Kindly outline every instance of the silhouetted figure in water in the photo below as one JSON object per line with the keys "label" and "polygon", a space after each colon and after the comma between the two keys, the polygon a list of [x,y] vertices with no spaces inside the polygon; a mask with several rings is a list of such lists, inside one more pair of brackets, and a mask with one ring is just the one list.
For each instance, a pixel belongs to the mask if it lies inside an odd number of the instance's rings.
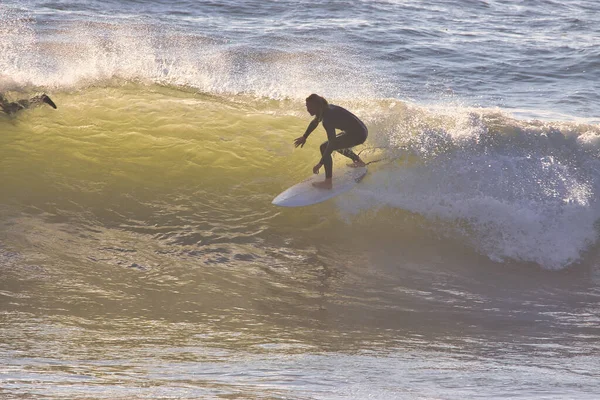
{"label": "silhouetted figure in water", "polygon": [[5,97],[0,93],[0,109],[5,113],[11,115],[16,113],[22,110],[38,106],[43,104],[47,104],[56,110],[57,107],[50,97],[45,94],[33,97],[29,99],[25,99],[19,100],[15,102],[10,102],[4,98]]}
{"label": "silhouetted figure in water", "polygon": [[[333,165],[332,152],[336,151],[349,158],[354,162],[348,166],[355,167],[363,167],[366,165],[362,159],[351,150],[352,147],[364,143],[368,136],[368,132],[367,128],[363,122],[353,114],[344,108],[334,105],[328,103],[326,99],[316,94],[311,94],[306,100],[306,108],[310,115],[315,117],[308,127],[304,135],[294,140],[295,147],[301,147],[305,144],[308,137],[316,128],[321,121],[326,131],[328,140],[321,145],[320,149],[322,157],[318,164],[314,166],[313,171],[316,175],[323,165],[325,168],[325,180],[321,182],[314,182],[313,186],[325,189],[331,189],[333,185],[332,180],[332,169]],[[336,129],[342,130],[336,136]]]}

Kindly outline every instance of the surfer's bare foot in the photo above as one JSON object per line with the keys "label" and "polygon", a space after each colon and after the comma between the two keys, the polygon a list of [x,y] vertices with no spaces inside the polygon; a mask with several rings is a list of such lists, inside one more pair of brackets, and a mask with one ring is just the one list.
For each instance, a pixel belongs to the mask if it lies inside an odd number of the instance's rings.
{"label": "surfer's bare foot", "polygon": [[331,178],[327,179],[327,178],[323,181],[317,182],[313,182],[312,185],[317,188],[322,189],[332,189],[333,183],[332,185],[332,180]]}
{"label": "surfer's bare foot", "polygon": [[40,98],[43,102],[49,105],[53,108],[56,109],[57,107],[55,103],[50,99],[50,97],[45,94],[43,94]]}
{"label": "surfer's bare foot", "polygon": [[355,161],[352,163],[347,165],[350,167],[355,168],[364,167],[367,165],[361,160],[357,160],[359,161]]}

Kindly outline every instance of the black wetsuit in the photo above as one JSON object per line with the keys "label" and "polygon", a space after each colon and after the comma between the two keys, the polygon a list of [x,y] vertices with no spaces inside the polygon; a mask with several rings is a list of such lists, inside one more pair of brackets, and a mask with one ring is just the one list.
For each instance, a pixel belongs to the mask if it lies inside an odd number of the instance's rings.
{"label": "black wetsuit", "polygon": [[[339,106],[333,105],[329,105],[322,115],[322,123],[327,133],[328,141],[324,142],[320,147],[322,156],[321,161],[325,168],[326,178],[331,178],[333,162],[332,157],[332,152],[336,151],[356,162],[361,158],[349,149],[360,144],[364,143],[368,135],[368,130],[364,123],[357,117],[347,110]],[[336,135],[336,129],[341,130],[340,134]],[[311,133],[303,135],[306,137]]]}

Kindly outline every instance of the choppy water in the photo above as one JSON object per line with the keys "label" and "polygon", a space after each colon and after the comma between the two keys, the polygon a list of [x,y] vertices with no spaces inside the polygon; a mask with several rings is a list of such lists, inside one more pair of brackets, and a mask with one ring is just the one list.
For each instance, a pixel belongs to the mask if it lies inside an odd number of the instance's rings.
{"label": "choppy water", "polygon": [[[595,2],[407,1],[322,2],[4,1],[0,5],[0,92],[14,101],[41,91],[50,94],[59,108],[41,107],[0,119],[0,395],[10,399],[253,398],[335,399],[596,398],[600,395],[598,197],[600,186],[598,107],[598,7]],[[314,91],[351,110],[369,125],[370,139],[358,149],[367,161],[380,160],[356,189],[333,200],[308,208],[282,209],[269,204],[279,192],[310,174],[324,136],[320,127],[302,150],[291,145],[309,123],[303,99]]]}

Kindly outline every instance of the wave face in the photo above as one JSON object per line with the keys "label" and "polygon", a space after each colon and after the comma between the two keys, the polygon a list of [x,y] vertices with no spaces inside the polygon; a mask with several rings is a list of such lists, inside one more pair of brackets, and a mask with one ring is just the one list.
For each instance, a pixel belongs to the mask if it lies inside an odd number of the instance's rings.
{"label": "wave face", "polygon": [[[300,5],[273,4],[257,13],[251,3],[224,7],[156,2],[143,14],[132,4],[121,5],[117,14],[111,4],[93,3],[82,7],[32,3],[28,5],[0,5],[1,58],[0,90],[13,100],[33,91],[51,90],[61,106],[59,113],[1,121],[4,127],[4,175],[11,188],[2,195],[11,198],[21,192],[28,200],[32,189],[48,200],[51,192],[67,200],[89,192],[89,201],[105,204],[100,198],[141,186],[161,184],[152,194],[164,201],[175,193],[186,193],[189,182],[200,182],[217,200],[231,196],[221,185],[213,189],[208,182],[244,184],[250,178],[262,177],[256,195],[265,201],[279,190],[303,177],[312,161],[309,151],[295,154],[291,163],[289,141],[301,133],[307,120],[301,104],[307,93],[318,92],[358,113],[370,126],[374,159],[385,158],[350,200],[338,202],[341,212],[350,216],[360,211],[386,208],[423,216],[428,232],[457,239],[493,260],[531,262],[556,270],[580,261],[587,250],[596,243],[598,127],[592,121],[579,118],[551,119],[557,111],[523,111],[548,117],[544,121],[515,119],[499,109],[469,107],[443,89],[436,105],[420,106],[413,102],[390,99],[400,87],[431,85],[431,81],[409,78],[407,85],[396,82],[408,78],[397,68],[391,69],[369,40],[377,36],[386,49],[400,33],[393,30],[383,33],[363,19],[370,12],[390,13],[394,4],[357,2],[356,19],[331,20],[327,28],[364,26],[353,40],[325,40]],[[422,39],[423,30],[402,32],[401,38]],[[18,138],[28,145],[17,149],[10,145]],[[404,15],[425,12],[419,7],[406,9]],[[421,54],[425,66],[436,54]],[[482,38],[493,37],[494,31],[484,31]],[[278,23],[272,17],[277,15],[287,16]],[[264,203],[257,202],[254,209],[264,209]],[[577,76],[569,84],[577,85]]]}
{"label": "wave face", "polygon": [[[290,141],[304,131],[307,121],[302,102],[307,93],[317,92],[354,111],[369,125],[371,134],[364,154],[372,160],[384,160],[372,166],[369,178],[351,195],[334,201],[341,219],[348,221],[371,211],[378,215],[373,222],[392,236],[397,225],[388,218],[388,212],[421,217],[418,229],[460,243],[496,262],[535,263],[547,269],[560,269],[582,261],[597,242],[598,129],[591,119],[518,120],[498,108],[470,107],[452,97],[428,106],[389,97],[398,87],[384,62],[366,62],[364,36],[349,44],[338,40],[325,43],[298,8],[285,23],[267,23],[266,15],[255,15],[244,7],[230,9],[238,19],[224,19],[223,10],[211,7],[182,14],[185,4],[158,4],[152,7],[162,18],[150,12],[141,17],[124,7],[118,14],[110,13],[100,3],[79,9],[48,5],[37,9],[8,5],[0,6],[1,33],[0,90],[13,101],[35,91],[51,91],[60,106],[59,112],[37,109],[17,118],[2,117],[3,204],[18,205],[18,209],[40,209],[51,214],[73,212],[78,223],[106,226],[173,226],[172,235],[200,237],[179,231],[193,219],[200,225],[217,223],[197,208],[208,203],[226,207],[217,220],[243,219],[242,215],[227,216],[226,210],[244,210],[259,219],[276,216],[280,211],[264,209],[270,198],[310,172],[319,139],[307,150],[292,153]],[[156,209],[171,208],[179,204],[166,221],[165,213],[155,214]],[[274,4],[271,13],[286,12]],[[370,7],[360,2],[359,13]],[[312,40],[302,40],[303,31]]]}
{"label": "wave face", "polygon": [[[216,223],[228,233],[227,220],[244,220],[247,215],[256,215],[257,221],[278,216],[281,211],[268,205],[278,192],[309,174],[324,136],[316,131],[305,149],[293,151],[290,143],[307,125],[300,102],[265,100],[241,96],[227,97],[199,94],[178,88],[124,83],[116,86],[88,88],[77,92],[60,92],[54,97],[60,109],[37,108],[15,118],[2,117],[2,204],[17,206],[19,210],[42,210],[50,215],[71,215],[74,224],[109,226],[157,226],[171,226],[169,235],[192,237],[200,241],[203,234],[185,233],[190,224],[211,227]],[[340,103],[356,111],[369,125],[371,134],[367,145],[360,149],[367,160],[380,161],[372,165],[370,174],[353,193],[335,200],[336,214],[348,223],[372,212],[379,231],[393,234],[396,223],[388,214],[399,211],[398,222],[410,214],[422,217],[419,229],[462,243],[495,261],[532,262],[549,269],[560,269],[580,261],[597,240],[598,205],[595,200],[600,186],[598,171],[599,128],[588,124],[517,121],[496,110],[455,108],[443,110],[419,107],[395,100]],[[237,234],[266,228],[235,226]],[[207,213],[201,210],[208,204],[221,212]],[[336,236],[335,223],[325,235]],[[370,245],[375,251],[381,248],[376,239]],[[295,227],[301,229],[302,221],[294,221]],[[338,168],[345,162],[337,157]]]}
{"label": "wave face", "polygon": [[[302,104],[307,93],[318,92],[356,112],[371,128],[366,155],[385,160],[373,166],[371,175],[355,193],[336,202],[343,219],[368,211],[391,210],[423,217],[422,229],[442,237],[457,240],[494,261],[532,262],[548,269],[560,269],[580,261],[596,242],[598,129],[591,119],[574,118],[556,119],[556,111],[548,111],[545,119],[516,119],[500,108],[471,107],[454,98],[430,104],[392,98],[399,85],[383,60],[366,62],[377,54],[368,55],[366,35],[349,42],[338,40],[324,42],[303,11],[295,7],[286,22],[278,23],[268,18],[291,10],[270,4],[268,15],[256,14],[245,6],[223,9],[206,5],[182,14],[188,3],[157,3],[141,16],[125,5],[118,14],[97,3],[77,8],[46,4],[37,8],[6,4],[0,8],[2,47],[0,89],[7,98],[15,100],[36,91],[51,91],[61,107],[58,113],[36,110],[20,118],[3,118],[5,201],[28,207],[31,198],[54,202],[53,196],[78,204],[85,211],[113,203],[116,211],[122,205],[124,193],[138,190],[153,201],[168,202],[174,195],[187,197],[191,209],[199,198],[189,190],[190,182],[201,182],[206,194],[201,202],[232,201],[228,208],[247,207],[246,196],[251,187],[260,200],[250,208],[261,214],[266,201],[284,187],[304,177],[316,150],[291,153],[289,142],[303,131],[307,117]],[[143,216],[130,217],[148,224],[159,224],[148,209]],[[244,188],[238,204],[225,183]],[[335,22],[341,26],[366,23],[360,18]],[[362,16],[370,6],[360,2],[357,13]],[[386,217],[374,220],[383,227],[390,221]],[[303,32],[312,40],[301,40]]]}

